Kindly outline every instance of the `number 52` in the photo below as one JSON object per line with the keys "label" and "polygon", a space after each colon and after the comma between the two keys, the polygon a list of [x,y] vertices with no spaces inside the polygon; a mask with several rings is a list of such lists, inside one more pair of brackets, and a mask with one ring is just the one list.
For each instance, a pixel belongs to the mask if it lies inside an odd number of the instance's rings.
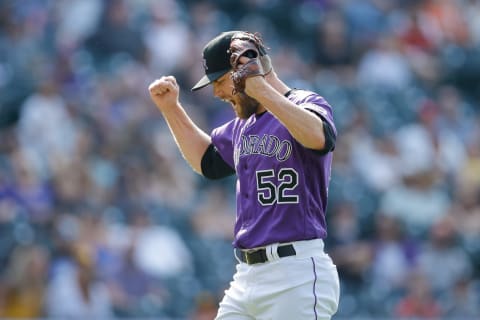
{"label": "number 52", "polygon": [[[299,195],[290,194],[289,191],[293,191],[298,185],[298,173],[292,168],[282,168],[278,173],[277,177],[275,177],[275,173],[273,169],[256,171],[257,197],[258,201],[263,205],[272,205],[275,203],[281,204],[294,203],[299,203]],[[276,178],[278,185],[274,184]]]}

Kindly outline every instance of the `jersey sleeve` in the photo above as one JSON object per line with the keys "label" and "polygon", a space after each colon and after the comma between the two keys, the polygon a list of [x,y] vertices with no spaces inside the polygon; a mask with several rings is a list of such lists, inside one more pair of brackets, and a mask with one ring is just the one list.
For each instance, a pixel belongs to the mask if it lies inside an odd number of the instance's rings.
{"label": "jersey sleeve", "polygon": [[218,151],[212,143],[205,152],[202,158],[201,163],[202,174],[209,179],[220,179],[234,174],[235,170],[225,162],[218,152]]}
{"label": "jersey sleeve", "polygon": [[336,139],[337,133],[335,125],[333,119],[333,112],[331,107],[326,100],[322,97],[317,95],[313,95],[303,102],[299,106],[314,113],[322,119],[325,138],[325,147],[321,150],[316,150],[320,154],[325,154],[329,152],[334,150],[335,146]]}
{"label": "jersey sleeve", "polygon": [[320,96],[316,96],[300,104],[300,106],[307,110],[311,111],[321,117],[325,121],[326,121],[336,135],[337,131],[334,123],[332,107],[328,103],[327,101]]}
{"label": "jersey sleeve", "polygon": [[235,121],[231,121],[213,130],[211,134],[212,143],[215,148],[217,152],[225,162],[227,164],[232,168],[235,168],[234,155],[233,139],[234,127]]}

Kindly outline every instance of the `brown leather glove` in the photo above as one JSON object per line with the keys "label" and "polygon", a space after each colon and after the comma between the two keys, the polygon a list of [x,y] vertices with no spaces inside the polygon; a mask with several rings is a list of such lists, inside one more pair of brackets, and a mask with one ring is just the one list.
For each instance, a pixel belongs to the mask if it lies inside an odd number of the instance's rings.
{"label": "brown leather glove", "polygon": [[[233,94],[240,92],[244,92],[245,88],[245,82],[247,78],[257,76],[263,76],[271,70],[270,60],[266,53],[261,39],[256,35],[249,33],[243,32],[233,36],[231,42],[229,50],[231,54],[230,61],[232,68],[231,76],[234,86]],[[244,56],[251,59],[244,64],[240,64],[240,58]]]}

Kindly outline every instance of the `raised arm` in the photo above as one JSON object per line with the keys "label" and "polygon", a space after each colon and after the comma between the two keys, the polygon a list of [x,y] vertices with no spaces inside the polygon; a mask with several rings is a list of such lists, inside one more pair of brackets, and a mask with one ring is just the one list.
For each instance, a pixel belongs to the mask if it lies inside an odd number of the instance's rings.
{"label": "raised arm", "polygon": [[310,149],[321,150],[325,147],[326,139],[324,132],[322,119],[310,112],[302,108],[298,108],[294,103],[287,99],[284,95],[289,89],[277,76],[270,64],[268,64],[269,70],[265,70],[261,58],[259,49],[262,45],[261,40],[254,35],[252,36],[234,38],[230,45],[231,56],[230,61],[233,70],[232,75],[232,79],[234,86],[234,92],[244,92],[249,96],[258,101],[263,108],[271,112],[287,129],[294,138],[305,147]]}
{"label": "raised arm", "polygon": [[317,116],[313,113],[297,106],[281,93],[288,92],[288,87],[281,82],[272,71],[267,77],[251,77],[246,80],[245,93],[257,100],[260,104],[274,115],[288,130],[297,141],[307,148],[318,150],[322,150],[325,146],[326,139],[324,132],[322,119]]}
{"label": "raised arm", "polygon": [[154,81],[150,84],[148,89],[151,97],[156,106],[161,112],[167,123],[177,145],[183,156],[196,173],[202,174],[201,165],[201,160],[207,148],[211,143],[210,137],[195,124],[185,111],[179,101],[179,87],[174,76],[165,76]]}

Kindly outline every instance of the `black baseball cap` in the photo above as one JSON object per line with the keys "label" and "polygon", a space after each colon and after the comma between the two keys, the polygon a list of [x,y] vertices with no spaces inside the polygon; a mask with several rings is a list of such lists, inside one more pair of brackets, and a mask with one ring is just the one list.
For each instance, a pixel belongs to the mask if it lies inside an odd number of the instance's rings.
{"label": "black baseball cap", "polygon": [[230,60],[230,55],[229,50],[232,36],[242,31],[228,31],[220,34],[208,42],[203,49],[203,66],[206,74],[199,80],[191,90],[193,91],[198,90],[208,85],[222,76],[231,69]]}

